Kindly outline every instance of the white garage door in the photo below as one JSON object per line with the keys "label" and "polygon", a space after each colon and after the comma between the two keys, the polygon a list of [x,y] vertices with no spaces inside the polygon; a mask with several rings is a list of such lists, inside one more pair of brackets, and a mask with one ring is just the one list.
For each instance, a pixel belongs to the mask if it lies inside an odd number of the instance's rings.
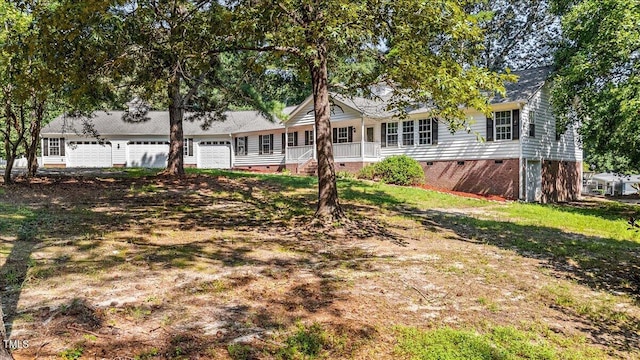
{"label": "white garage door", "polygon": [[129,142],[128,147],[128,158],[127,167],[141,167],[162,168],[167,166],[168,155],[169,151],[169,143],[161,141],[139,141],[135,142]]}
{"label": "white garage door", "polygon": [[110,143],[102,143],[95,141],[77,141],[75,142],[69,142],[69,146],[67,148],[67,167],[112,167],[112,149]]}
{"label": "white garage door", "polygon": [[222,142],[211,141],[207,142],[199,142],[198,168],[223,169],[231,169],[231,147],[229,142]]}

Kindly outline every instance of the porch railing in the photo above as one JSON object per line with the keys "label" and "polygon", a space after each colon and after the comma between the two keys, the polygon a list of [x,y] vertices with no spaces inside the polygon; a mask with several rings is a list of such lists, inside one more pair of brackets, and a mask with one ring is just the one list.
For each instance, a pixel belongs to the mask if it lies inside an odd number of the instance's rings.
{"label": "porch railing", "polygon": [[[343,158],[362,158],[362,143],[358,142],[354,142],[352,143],[334,143],[333,148],[334,158],[338,159]],[[313,157],[313,146],[299,146],[295,147],[287,147],[287,157],[289,163],[301,163]],[[372,142],[364,142],[364,158],[380,158],[380,143]]]}

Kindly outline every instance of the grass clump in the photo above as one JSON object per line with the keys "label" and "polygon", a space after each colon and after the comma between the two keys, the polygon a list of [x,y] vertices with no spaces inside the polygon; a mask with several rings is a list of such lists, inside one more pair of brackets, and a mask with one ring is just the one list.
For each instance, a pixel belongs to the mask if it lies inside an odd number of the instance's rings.
{"label": "grass clump", "polygon": [[62,359],[67,360],[75,360],[80,359],[83,353],[84,353],[84,349],[78,346],[73,348],[64,350],[59,354]]}
{"label": "grass clump", "polygon": [[284,360],[305,359],[314,359],[318,357],[323,349],[329,344],[329,334],[324,330],[320,324],[315,323],[308,327],[301,324],[298,326],[296,332],[285,340],[286,346],[277,353],[277,357]]}
{"label": "grass clump", "polygon": [[431,360],[506,360],[527,359],[544,360],[567,359],[589,359],[589,355],[573,349],[563,352],[557,349],[545,339],[535,333],[521,331],[511,327],[495,327],[487,333],[479,334],[474,331],[446,328],[424,331],[413,328],[399,328],[399,342],[395,351],[400,355],[407,356],[412,359]]}

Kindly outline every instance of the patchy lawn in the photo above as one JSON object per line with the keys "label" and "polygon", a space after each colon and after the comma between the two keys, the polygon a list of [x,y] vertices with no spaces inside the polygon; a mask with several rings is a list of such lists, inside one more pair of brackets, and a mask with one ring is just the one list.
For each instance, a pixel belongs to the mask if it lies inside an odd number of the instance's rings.
{"label": "patchy lawn", "polygon": [[494,202],[458,197],[426,190],[352,181],[340,181],[341,200],[352,221],[321,232],[307,226],[315,206],[316,181],[310,178],[193,170],[183,181],[154,177],[142,170],[105,172],[99,176],[50,176],[1,188],[0,195],[0,243],[2,300],[12,339],[28,340],[28,347],[14,351],[17,358],[200,359],[399,359],[632,359],[640,356],[640,234],[626,229],[626,216],[637,213],[636,208],[604,202],[587,202],[558,206]]}

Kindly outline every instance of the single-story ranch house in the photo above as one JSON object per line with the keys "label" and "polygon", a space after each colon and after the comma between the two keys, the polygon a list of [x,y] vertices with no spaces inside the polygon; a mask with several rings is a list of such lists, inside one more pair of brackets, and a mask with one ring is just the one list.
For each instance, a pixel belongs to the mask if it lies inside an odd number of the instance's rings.
{"label": "single-story ranch house", "polygon": [[[447,127],[429,116],[428,108],[410,111],[407,118],[399,119],[394,112],[387,111],[384,101],[332,96],[331,120],[336,170],[356,171],[368,164],[378,162],[388,156],[406,154],[422,163],[428,184],[441,188],[475,193],[500,195],[507,198],[541,202],[574,200],[579,196],[581,187],[582,155],[575,129],[557,134],[549,98],[548,68],[539,68],[516,73],[520,77],[517,83],[507,85],[507,95],[492,102],[494,112],[491,118],[471,109],[466,112],[472,119],[471,132],[464,131],[451,134]],[[186,165],[201,168],[241,169],[275,172],[286,168],[295,173],[314,174],[316,165],[315,134],[312,98],[294,108],[287,109],[289,116],[285,122],[271,122],[255,111],[229,111],[225,122],[214,122],[206,131],[197,123],[184,121],[184,152]],[[64,116],[57,118],[41,131],[43,162],[44,167],[164,167],[167,161],[169,124],[169,112],[150,112],[145,122],[125,122],[120,111],[96,113],[92,121],[99,138],[83,135],[82,120]],[[477,133],[487,141],[478,141]]]}

